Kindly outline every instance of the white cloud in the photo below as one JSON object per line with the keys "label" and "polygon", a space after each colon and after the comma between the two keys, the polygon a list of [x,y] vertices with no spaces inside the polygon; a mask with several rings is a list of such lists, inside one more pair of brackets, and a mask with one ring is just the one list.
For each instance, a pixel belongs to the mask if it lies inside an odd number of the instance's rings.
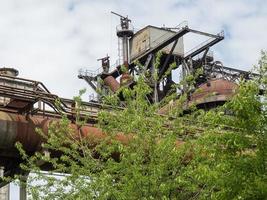
{"label": "white cloud", "polygon": [[100,64],[95,60],[109,53],[112,57],[112,62],[115,62],[117,53],[117,40],[115,36],[115,26],[119,22],[118,18],[110,14],[111,10],[127,15],[132,19],[135,27],[140,28],[149,24],[157,25],[176,26],[183,20],[187,20],[192,28],[218,33],[222,28],[226,28],[226,39],[214,48],[215,56],[221,59],[228,65],[238,67],[248,67],[255,63],[259,55],[259,50],[267,48],[267,43],[264,30],[267,26],[267,10],[263,0],[252,1],[244,0],[237,0],[233,1],[227,0],[208,0],[188,1],[176,0],[156,1],[149,0],[141,2],[130,0],[121,1],[115,0],[111,1],[103,0],[98,1],[84,0],[23,0],[1,0],[0,15],[0,66],[14,67],[19,69],[21,76],[37,80],[43,81],[52,92],[62,96],[70,98],[77,93],[80,88],[90,88],[84,81],[77,79],[77,72],[79,68],[97,69]]}

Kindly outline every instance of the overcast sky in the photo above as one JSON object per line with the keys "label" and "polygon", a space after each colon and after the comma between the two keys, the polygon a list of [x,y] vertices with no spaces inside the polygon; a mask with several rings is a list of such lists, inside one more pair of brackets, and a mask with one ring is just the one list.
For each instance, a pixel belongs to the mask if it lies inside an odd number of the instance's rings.
{"label": "overcast sky", "polygon": [[60,96],[70,98],[77,94],[80,88],[90,88],[85,82],[77,78],[78,68],[97,69],[101,65],[95,60],[108,54],[112,56],[111,61],[115,62],[117,58],[117,41],[115,33],[115,27],[119,22],[119,18],[110,14],[111,10],[128,16],[133,22],[133,26],[137,29],[149,25],[174,27],[184,20],[188,21],[190,27],[196,29],[213,33],[217,33],[224,29],[226,38],[213,48],[215,58],[219,59],[227,66],[243,69],[250,69],[252,65],[256,63],[261,49],[267,49],[267,8],[265,0],[192,0],[185,1],[181,0],[148,0],[144,1],[130,0],[53,0],[0,0],[0,67],[12,67],[18,69],[21,77],[41,81],[54,93]]}

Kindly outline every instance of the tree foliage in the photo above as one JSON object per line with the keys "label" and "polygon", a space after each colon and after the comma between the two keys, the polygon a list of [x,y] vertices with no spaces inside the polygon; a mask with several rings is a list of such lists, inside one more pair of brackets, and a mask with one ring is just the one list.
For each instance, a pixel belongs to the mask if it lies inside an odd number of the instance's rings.
{"label": "tree foliage", "polygon": [[[183,106],[186,100],[186,93],[181,95],[168,115],[162,115],[156,114],[160,104],[150,104],[147,100],[147,95],[152,91],[146,83],[146,78],[140,75],[134,89],[124,88],[120,91],[125,99],[126,109],[115,109],[111,112],[101,111],[98,117],[99,121],[98,126],[105,133],[107,137],[92,142],[92,138],[76,137],[69,125],[69,121],[64,115],[60,123],[51,124],[48,135],[38,132],[46,138],[47,142],[43,143],[44,152],[38,152],[32,156],[27,155],[22,146],[17,144],[25,162],[21,166],[23,170],[35,172],[29,179],[28,189],[31,199],[154,199],[263,199],[267,197],[266,150],[267,112],[266,106],[267,68],[267,52],[262,52],[261,59],[256,67],[260,75],[256,80],[241,81],[234,97],[226,104],[210,111],[194,110],[188,114],[182,114]],[[118,101],[118,96],[107,96],[106,102],[116,105]],[[44,174],[41,167],[44,163],[52,169],[48,174]],[[126,141],[117,140],[120,134],[124,134]],[[59,178],[55,173],[68,175]],[[85,123],[79,120],[80,125]],[[80,102],[79,98],[75,99]]]}

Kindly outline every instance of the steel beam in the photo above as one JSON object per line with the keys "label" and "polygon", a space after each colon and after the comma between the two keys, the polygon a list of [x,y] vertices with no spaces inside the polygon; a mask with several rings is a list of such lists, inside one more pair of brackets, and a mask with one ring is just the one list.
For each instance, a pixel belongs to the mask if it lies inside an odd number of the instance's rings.
{"label": "steel beam", "polygon": [[27,181],[28,175],[25,175],[21,177],[20,182],[20,196],[19,194],[20,200],[27,200]]}
{"label": "steel beam", "polygon": [[[94,85],[92,78],[91,78],[87,76],[83,76],[83,78],[96,92],[97,88],[95,84]],[[95,79],[95,78],[94,77],[94,79]]]}
{"label": "steel beam", "polygon": [[6,183],[1,181],[1,180],[4,176],[4,172],[5,168],[2,166],[0,166],[0,200],[9,200],[9,188],[10,188],[8,184],[9,183],[5,184]]}
{"label": "steel beam", "polygon": [[209,33],[196,30],[189,28],[189,30],[190,32],[205,36],[215,38],[219,38],[223,37],[223,32],[220,33],[215,35],[216,34],[211,34]]}
{"label": "steel beam", "polygon": [[178,38],[177,40],[175,40],[171,49],[168,55],[167,54],[167,58],[165,60],[163,65],[160,70],[159,75],[159,79],[161,79],[161,78],[166,70],[168,70],[165,68],[168,68],[167,65],[169,62],[171,56],[178,42]]}
{"label": "steel beam", "polygon": [[185,55],[184,59],[186,60],[190,58],[192,58],[197,55],[203,51],[204,51],[208,48],[214,45],[224,39],[224,37],[218,37],[214,38],[211,42],[209,42],[201,47],[196,49],[196,50],[191,52],[190,54],[186,55]]}

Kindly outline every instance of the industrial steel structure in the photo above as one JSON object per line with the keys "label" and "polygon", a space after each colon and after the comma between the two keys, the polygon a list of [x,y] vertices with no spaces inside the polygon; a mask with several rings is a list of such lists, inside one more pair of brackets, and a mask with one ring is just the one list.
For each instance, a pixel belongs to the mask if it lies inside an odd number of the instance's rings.
{"label": "industrial steel structure", "polygon": [[[165,97],[171,93],[176,92],[172,90],[172,85],[175,84],[174,70],[180,69],[180,75],[184,77],[190,74],[195,74],[198,69],[202,69],[202,73],[196,78],[195,88],[200,88],[203,90],[199,93],[195,93],[193,89],[187,103],[196,103],[199,108],[208,108],[223,104],[226,101],[233,95],[237,85],[237,81],[242,78],[246,79],[250,79],[258,75],[252,73],[223,66],[222,62],[214,61],[213,55],[209,51],[211,47],[224,39],[223,31],[217,34],[212,34],[196,30],[188,27],[187,23],[183,23],[174,28],[148,26],[134,33],[130,19],[113,12],[116,15],[120,17],[120,25],[117,29],[117,35],[120,41],[119,46],[119,51],[122,59],[115,68],[111,70],[109,56],[99,59],[101,62],[101,70],[93,72],[88,70],[80,70],[78,77],[85,80],[98,94],[97,99],[88,102],[84,102],[80,111],[79,116],[87,118],[87,125],[79,127],[74,124],[77,116],[76,103],[72,100],[61,98],[49,92],[45,85],[38,81],[30,80],[18,77],[18,71],[12,68],[0,68],[0,169],[1,173],[0,180],[0,188],[8,183],[1,180],[1,176],[12,176],[19,174],[28,173],[22,171],[19,166],[22,160],[14,145],[16,142],[20,142],[28,153],[33,153],[37,151],[42,151],[41,143],[43,142],[42,138],[35,132],[35,128],[39,128],[45,133],[47,133],[49,124],[60,119],[63,114],[67,116],[72,122],[71,126],[78,135],[78,131],[84,136],[91,134],[90,138],[101,139],[106,135],[96,127],[98,111],[102,109],[112,110],[113,108],[107,105],[103,106],[101,101],[103,96],[111,93],[115,93],[122,87],[128,87],[132,88],[135,84],[134,77],[143,74],[146,78],[147,83],[151,87],[153,92],[148,96],[148,100],[152,103],[161,101]],[[185,52],[184,46],[185,40],[182,38],[189,33],[205,36],[209,39],[189,51]],[[129,139],[123,135],[118,135],[118,140],[125,142]],[[166,113],[169,109],[168,105],[160,109],[159,113]],[[162,52],[162,56],[157,59],[157,52]],[[154,79],[153,73],[157,75],[158,79]],[[25,189],[20,192],[25,195]],[[186,86],[182,90],[186,90]]]}
{"label": "industrial steel structure", "polygon": [[[78,135],[78,127],[74,124],[77,114],[75,101],[68,99],[60,98],[56,95],[50,93],[48,89],[40,82],[17,77],[18,71],[12,68],[1,68],[0,71],[0,158],[1,174],[0,179],[1,196],[6,200],[9,186],[2,188],[8,183],[1,180],[2,176],[7,177],[25,173],[19,167],[22,160],[15,146],[15,142],[20,142],[28,153],[32,153],[43,150],[40,146],[43,140],[36,132],[36,128],[40,128],[45,134],[47,132],[49,124],[60,119],[63,114],[74,123],[71,125]],[[98,129],[93,126],[97,121],[97,114],[100,109],[110,109],[113,108],[105,104],[105,108],[101,104],[89,102],[90,103],[83,102],[79,112],[79,117],[86,117],[88,125],[82,127],[79,131],[84,135],[92,134],[92,138],[100,138],[105,135]],[[25,190],[21,190],[21,194],[26,195]]]}
{"label": "industrial steel structure", "polygon": [[[123,38],[123,44],[120,48],[123,52],[123,64],[116,65],[115,69],[110,71],[110,65],[108,56],[102,59],[102,69],[100,68],[94,72],[86,70],[80,70],[78,77],[85,80],[99,95],[97,101],[101,102],[101,97],[109,93],[115,93],[122,86],[132,87],[134,84],[134,77],[144,73],[147,81],[153,90],[153,92],[149,97],[150,102],[159,102],[172,92],[172,85],[175,84],[175,78],[178,76],[173,73],[175,69],[180,69],[180,77],[183,78],[190,74],[194,74],[198,69],[202,69],[202,74],[197,77],[195,87],[212,80],[217,79],[223,79],[232,82],[237,82],[240,78],[249,79],[257,75],[249,72],[223,66],[222,62],[214,60],[213,54],[209,51],[211,47],[224,39],[224,35],[223,31],[217,34],[213,34],[189,28],[188,24],[185,21],[174,28],[148,26],[140,30],[133,34],[132,29],[129,29],[131,20],[127,18],[117,14],[121,19],[121,28],[116,30],[119,38]],[[184,37],[189,34],[193,34],[207,37],[208,39],[186,52],[184,47],[185,43]],[[159,63],[156,62],[158,52],[162,52]],[[153,74],[155,73],[159,79],[155,80]]]}

